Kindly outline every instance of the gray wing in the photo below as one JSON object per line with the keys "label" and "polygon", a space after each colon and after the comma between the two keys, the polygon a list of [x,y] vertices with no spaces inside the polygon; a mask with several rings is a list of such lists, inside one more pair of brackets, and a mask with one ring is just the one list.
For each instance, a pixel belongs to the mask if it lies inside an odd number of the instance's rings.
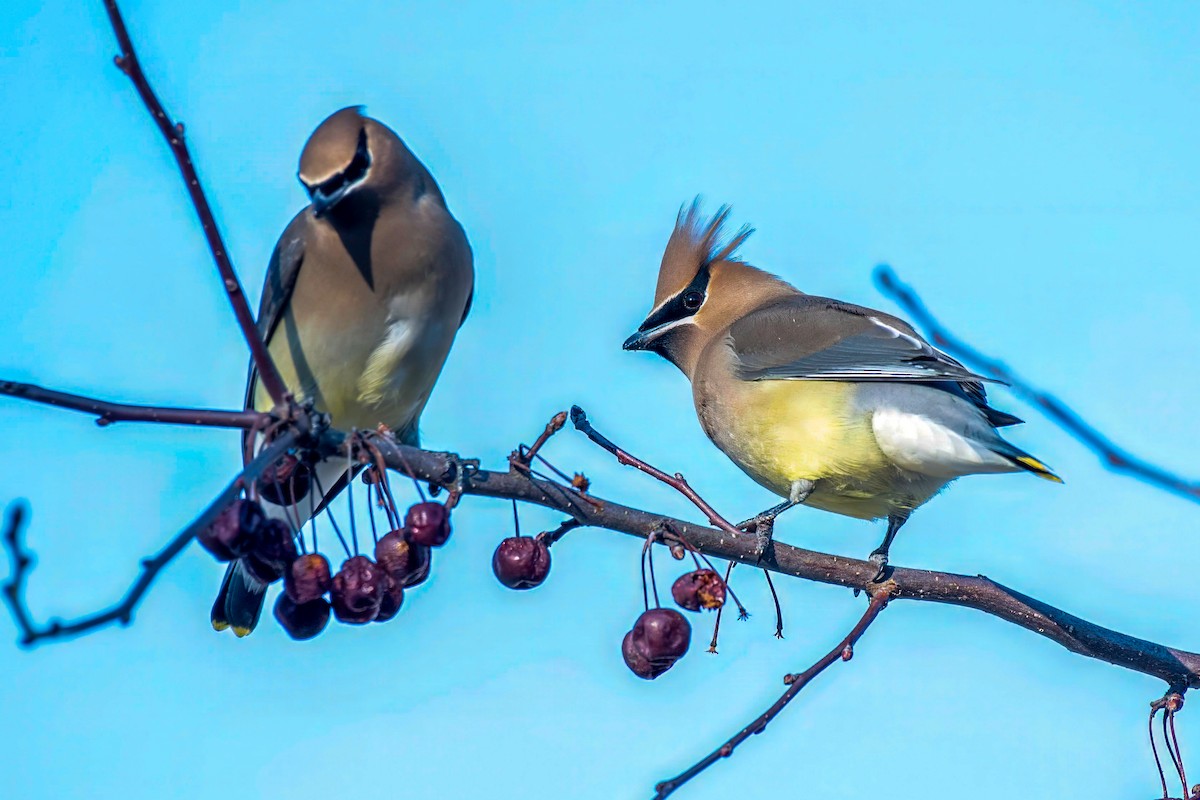
{"label": "gray wing", "polygon": [[822,297],[800,295],[754,311],[731,326],[730,335],[738,377],[744,380],[814,380],[923,382],[966,398],[984,411],[995,425],[1015,424],[1018,419],[988,407],[983,382],[997,382],[974,373],[959,362],[931,346],[906,322],[886,313]]}
{"label": "gray wing", "polygon": [[[256,323],[259,336],[269,345],[271,338],[283,315],[291,296],[303,261],[307,216],[307,208],[298,213],[285,229],[274,249],[268,265]],[[252,408],[258,375],[252,358],[249,365],[244,408]]]}

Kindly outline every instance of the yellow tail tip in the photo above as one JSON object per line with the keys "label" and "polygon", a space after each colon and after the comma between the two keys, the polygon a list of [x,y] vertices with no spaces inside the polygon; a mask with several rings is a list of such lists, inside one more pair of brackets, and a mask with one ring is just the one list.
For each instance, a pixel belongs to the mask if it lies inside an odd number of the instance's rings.
{"label": "yellow tail tip", "polygon": [[215,619],[211,621],[212,626],[215,631],[220,632],[225,630],[229,628],[229,623],[222,620],[217,620]]}
{"label": "yellow tail tip", "polygon": [[234,626],[233,629],[234,634],[239,638],[243,638],[251,633],[253,629],[238,626]]}
{"label": "yellow tail tip", "polygon": [[1024,467],[1039,477],[1062,485],[1065,482],[1058,476],[1046,465],[1032,457],[1019,457],[1015,460]]}

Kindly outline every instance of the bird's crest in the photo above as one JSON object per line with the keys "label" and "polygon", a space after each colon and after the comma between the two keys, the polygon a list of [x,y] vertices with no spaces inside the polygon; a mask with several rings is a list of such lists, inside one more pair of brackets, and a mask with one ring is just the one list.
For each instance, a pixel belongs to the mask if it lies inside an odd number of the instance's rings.
{"label": "bird's crest", "polygon": [[654,303],[658,305],[687,286],[700,270],[720,261],[737,261],[736,250],[754,231],[750,226],[744,226],[728,241],[724,241],[723,228],[731,210],[728,205],[722,206],[711,219],[705,219],[700,211],[701,198],[697,197],[691,204],[680,209],[675,226],[663,256]]}

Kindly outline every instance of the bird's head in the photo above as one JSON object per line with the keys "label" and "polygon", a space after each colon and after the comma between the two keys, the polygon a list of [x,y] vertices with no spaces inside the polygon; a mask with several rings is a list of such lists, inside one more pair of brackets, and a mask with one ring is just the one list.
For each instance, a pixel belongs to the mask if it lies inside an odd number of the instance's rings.
{"label": "bird's head", "polygon": [[309,194],[314,215],[320,218],[352,196],[372,192],[380,194],[403,182],[414,170],[415,159],[397,135],[378,121],[365,115],[360,105],[339,110],[324,120],[309,137],[300,158],[298,178]]}
{"label": "bird's head", "polygon": [[689,375],[701,348],[716,334],[771,294],[794,290],[772,276],[740,261],[736,256],[736,250],[754,230],[745,226],[726,242],[721,231],[731,209],[723,206],[711,220],[702,218],[698,198],[690,206],[681,209],[661,263],[653,308],[635,333],[623,343],[624,350],[651,350],[673,362]]}

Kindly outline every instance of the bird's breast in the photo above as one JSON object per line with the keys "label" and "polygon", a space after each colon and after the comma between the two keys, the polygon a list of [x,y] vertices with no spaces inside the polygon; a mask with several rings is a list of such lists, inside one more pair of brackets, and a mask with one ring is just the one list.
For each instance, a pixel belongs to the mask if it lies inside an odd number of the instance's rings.
{"label": "bird's breast", "polygon": [[855,400],[857,384],[828,381],[761,381],[727,382],[721,388],[697,386],[697,410],[707,435],[740,467],[757,482],[786,498],[797,480],[813,481],[817,487],[805,504],[854,517],[875,518],[915,502],[922,502],[943,486],[945,480],[912,482],[879,449],[869,416]]}

